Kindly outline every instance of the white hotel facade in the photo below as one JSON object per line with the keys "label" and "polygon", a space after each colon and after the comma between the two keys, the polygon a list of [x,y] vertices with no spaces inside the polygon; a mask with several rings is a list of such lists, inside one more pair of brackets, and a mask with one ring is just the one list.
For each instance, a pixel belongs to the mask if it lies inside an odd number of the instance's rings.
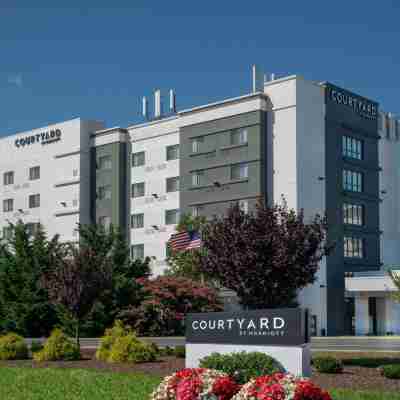
{"label": "white hotel facade", "polygon": [[166,243],[174,231],[180,215],[188,212],[209,217],[223,213],[233,201],[251,211],[259,195],[278,203],[283,193],[290,207],[304,210],[306,216],[327,212],[329,239],[336,242],[335,253],[322,261],[317,282],[299,293],[300,304],[311,309],[315,335],[400,333],[400,306],[391,301],[393,286],[384,268],[400,265],[400,212],[399,208],[400,160],[400,122],[392,115],[379,110],[377,103],[330,84],[308,81],[296,75],[265,82],[261,90],[247,95],[182,111],[128,127],[106,128],[102,122],[76,119],[0,139],[0,228],[3,236],[8,234],[8,222],[25,221],[34,229],[36,223],[42,223],[50,235],[58,233],[65,241],[77,241],[76,224],[95,222],[120,226],[130,241],[133,257],[153,256],[152,266],[154,275],[161,274],[166,267]]}

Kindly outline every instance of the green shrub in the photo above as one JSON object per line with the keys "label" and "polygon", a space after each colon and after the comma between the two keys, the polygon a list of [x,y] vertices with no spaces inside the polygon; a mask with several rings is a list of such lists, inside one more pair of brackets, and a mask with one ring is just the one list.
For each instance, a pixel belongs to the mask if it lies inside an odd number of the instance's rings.
{"label": "green shrub", "polygon": [[23,337],[13,333],[8,333],[0,338],[0,360],[11,360],[26,359],[28,356],[28,348],[25,342]]}
{"label": "green shrub", "polygon": [[159,349],[159,354],[162,356],[173,356],[174,354],[174,349],[168,346]]}
{"label": "green shrub", "polygon": [[185,346],[176,346],[174,350],[174,353],[175,357],[180,358],[185,358],[186,356],[186,351]]}
{"label": "green shrub", "polygon": [[158,355],[156,347],[152,344],[148,344],[140,341],[129,327],[125,327],[121,321],[116,321],[114,327],[106,330],[105,335],[101,340],[99,348],[96,353],[96,358],[100,360],[112,363],[115,362],[148,362],[155,361]]}
{"label": "green shrub", "polygon": [[385,365],[381,367],[380,368],[381,372],[383,376],[389,379],[400,379],[400,364],[392,364],[390,365]]}
{"label": "green shrub", "polygon": [[343,365],[340,359],[328,356],[326,357],[319,357],[313,358],[313,364],[316,370],[321,373],[341,373],[343,370]]}
{"label": "green shrub", "polygon": [[259,376],[268,375],[277,372],[283,371],[282,366],[273,358],[261,352],[240,352],[238,353],[226,354],[214,353],[200,360],[200,367],[214,369],[222,371],[235,378],[236,381],[240,384],[245,384],[251,379]]}
{"label": "green shrub", "polygon": [[54,329],[49,337],[45,343],[42,350],[33,354],[34,360],[39,362],[46,361],[58,361],[60,360],[67,361],[80,360],[80,350],[76,343],[75,343],[65,334],[59,329]]}
{"label": "green shrub", "polygon": [[44,347],[44,346],[41,342],[37,341],[32,341],[31,345],[30,346],[30,350],[32,354],[41,351]]}

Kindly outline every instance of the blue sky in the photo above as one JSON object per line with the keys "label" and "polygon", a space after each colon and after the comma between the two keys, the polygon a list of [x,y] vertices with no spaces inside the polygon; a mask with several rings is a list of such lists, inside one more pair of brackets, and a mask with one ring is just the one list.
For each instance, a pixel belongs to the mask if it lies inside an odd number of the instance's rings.
{"label": "blue sky", "polygon": [[400,53],[400,2],[395,0],[321,1],[242,1],[226,0],[179,1],[101,0],[39,1],[0,0],[0,135],[5,135],[76,117],[106,120],[107,126],[126,125],[140,120],[138,100],[158,87],[166,92],[171,87],[176,89],[178,109],[185,108],[249,92],[251,80],[250,67],[254,62],[266,71],[282,75],[297,73],[314,80],[327,80],[379,101],[384,109],[400,114],[400,106],[398,102]]}

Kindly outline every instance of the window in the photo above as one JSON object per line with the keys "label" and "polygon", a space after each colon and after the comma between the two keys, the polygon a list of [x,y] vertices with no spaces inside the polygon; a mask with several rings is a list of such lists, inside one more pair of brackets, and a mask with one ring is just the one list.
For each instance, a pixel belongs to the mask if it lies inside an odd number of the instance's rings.
{"label": "window", "polygon": [[3,227],[3,239],[11,239],[12,237],[13,232],[13,228],[9,226],[5,227]]}
{"label": "window", "polygon": [[246,163],[242,163],[244,164],[238,164],[231,166],[231,180],[233,180],[244,179],[248,177],[248,164]]}
{"label": "window", "polygon": [[31,167],[29,170],[29,180],[35,180],[40,179],[40,166],[34,166],[36,167]]}
{"label": "window", "polygon": [[199,137],[197,138],[193,138],[191,141],[192,154],[193,153],[199,153],[201,150],[201,146],[204,141],[204,139],[203,137]]}
{"label": "window", "polygon": [[179,222],[179,209],[175,209],[171,210],[166,210],[165,213],[165,224],[168,225],[178,224]]}
{"label": "window", "polygon": [[363,219],[364,215],[363,211],[364,207],[361,205],[352,204],[344,203],[343,206],[343,213],[344,223],[347,224],[357,225],[362,226],[363,224]]}
{"label": "window", "polygon": [[111,185],[107,185],[103,186],[99,186],[98,189],[98,199],[100,200],[111,199],[112,189]]}
{"label": "window", "polygon": [[73,177],[77,177],[78,175],[78,169],[73,169]]}
{"label": "window", "polygon": [[358,192],[362,192],[363,188],[363,184],[362,173],[348,170],[343,170],[343,189],[347,191]]}
{"label": "window", "polygon": [[201,214],[203,210],[203,206],[193,206],[191,210],[192,217],[197,217],[201,216]]}
{"label": "window", "polygon": [[362,160],[363,156],[362,151],[363,153],[363,150],[362,141],[348,136],[343,136],[342,141],[342,153],[344,157],[354,158],[355,159]]}
{"label": "window", "polygon": [[73,207],[78,207],[78,200],[77,199],[73,199],[72,204]]}
{"label": "window", "polygon": [[144,244],[137,244],[131,246],[131,257],[133,260],[140,259],[144,259]]}
{"label": "window", "polygon": [[145,195],[145,183],[143,182],[139,183],[132,184],[132,196],[133,198],[142,197]]}
{"label": "window", "polygon": [[12,171],[8,171],[10,172],[5,172],[3,175],[3,181],[4,185],[9,185],[14,184],[14,172]]}
{"label": "window", "polygon": [[131,217],[131,228],[134,229],[143,228],[144,226],[144,214],[142,213],[138,214],[133,214]]}
{"label": "window", "polygon": [[143,150],[142,152],[138,152],[133,154],[132,157],[132,167],[137,167],[145,165],[145,153]]}
{"label": "window", "polygon": [[14,200],[12,199],[7,199],[3,200],[3,211],[5,212],[9,212],[13,211]]}
{"label": "window", "polygon": [[98,219],[98,224],[101,225],[106,228],[110,227],[111,223],[111,217],[109,216],[100,216]]}
{"label": "window", "polygon": [[27,231],[29,235],[33,236],[38,232],[39,226],[41,224],[37,223],[27,223],[26,225]]}
{"label": "window", "polygon": [[167,161],[179,159],[179,145],[171,145],[166,147],[166,159]]}
{"label": "window", "polygon": [[192,172],[192,186],[199,186],[203,184],[204,182],[204,171],[194,171],[196,172]]}
{"label": "window", "polygon": [[179,177],[172,177],[166,179],[166,192],[174,192],[179,191]]}
{"label": "window", "polygon": [[248,213],[248,201],[246,200],[240,200],[238,204],[239,204],[239,208],[246,214]]}
{"label": "window", "polygon": [[239,129],[237,129],[232,131],[231,134],[231,145],[239,145],[246,144],[248,141],[248,133],[247,129],[243,128]]}
{"label": "window", "polygon": [[29,208],[35,208],[40,207],[40,194],[29,195]]}
{"label": "window", "polygon": [[353,258],[363,258],[363,241],[361,238],[349,237],[344,237],[344,257]]}
{"label": "window", "polygon": [[112,169],[112,160],[111,155],[103,155],[105,156],[100,156],[98,160],[98,169],[103,170]]}

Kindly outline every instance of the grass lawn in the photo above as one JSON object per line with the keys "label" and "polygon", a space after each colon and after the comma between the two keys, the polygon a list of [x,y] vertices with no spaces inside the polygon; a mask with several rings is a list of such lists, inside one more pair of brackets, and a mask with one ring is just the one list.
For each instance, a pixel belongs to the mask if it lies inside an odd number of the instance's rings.
{"label": "grass lawn", "polygon": [[[58,368],[52,369],[12,368],[5,367],[0,369],[0,399],[9,400],[101,400],[146,400],[156,385],[160,382],[159,378],[144,375],[106,372],[97,372],[80,369],[66,369]],[[347,390],[332,390],[331,393],[334,400],[400,400],[400,394],[393,393],[377,393],[365,392],[353,393]]]}

